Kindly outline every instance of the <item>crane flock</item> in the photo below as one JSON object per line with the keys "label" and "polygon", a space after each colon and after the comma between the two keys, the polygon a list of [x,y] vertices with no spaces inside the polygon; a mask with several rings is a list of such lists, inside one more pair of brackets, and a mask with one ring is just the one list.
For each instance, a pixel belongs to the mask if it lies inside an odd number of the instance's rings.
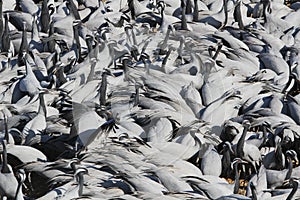
{"label": "crane flock", "polygon": [[296,0],[80,0],[0,0],[0,195],[0,199],[39,199],[43,200],[60,199],[122,199],[126,200],[149,199],[256,199],[300,199],[300,156],[300,20],[300,2]]}

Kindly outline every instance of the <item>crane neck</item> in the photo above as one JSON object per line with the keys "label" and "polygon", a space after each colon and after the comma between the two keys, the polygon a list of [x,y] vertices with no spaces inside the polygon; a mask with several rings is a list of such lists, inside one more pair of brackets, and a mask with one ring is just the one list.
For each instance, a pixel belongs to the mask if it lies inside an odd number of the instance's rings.
{"label": "crane neck", "polygon": [[14,200],[18,200],[23,199],[22,186],[22,185],[24,181],[21,179],[19,181],[18,179],[18,184]]}
{"label": "crane neck", "polygon": [[7,142],[8,143],[9,143],[9,139],[8,124],[8,120],[6,116],[4,118],[5,135],[4,138]]}
{"label": "crane neck", "polygon": [[1,22],[0,27],[0,36],[2,36],[4,30],[3,29],[3,4],[2,0],[0,0],[0,24]]}
{"label": "crane neck", "polygon": [[43,0],[42,4],[41,19],[42,17],[41,22],[41,28],[44,33],[48,33],[47,32],[49,28],[50,17],[49,13],[49,9],[47,4],[48,4],[47,0]]}
{"label": "crane neck", "polygon": [[[10,43],[9,28],[8,21],[9,23],[9,14],[7,13],[4,18],[4,28],[2,36],[2,52],[8,52],[10,47]],[[2,14],[1,15],[2,17]]]}
{"label": "crane neck", "polygon": [[2,141],[3,148],[2,159],[2,164],[1,173],[7,174],[5,173],[11,173],[11,171],[8,165],[7,152],[6,145],[6,141],[4,141],[6,140]]}
{"label": "crane neck", "polygon": [[238,23],[239,28],[242,30],[244,29],[244,25],[242,17],[242,12],[241,8],[242,4],[242,0],[239,0],[236,4],[234,10],[234,17],[235,19]]}
{"label": "crane neck", "polygon": [[3,0],[0,0],[0,16],[1,14],[0,18],[2,18],[3,12]]}
{"label": "crane neck", "polygon": [[[222,7],[224,14],[225,18],[223,23],[220,28],[221,29],[226,26],[228,19],[228,10],[227,12],[228,9],[227,4],[227,0],[223,0],[223,9]],[[221,11],[222,13],[222,10]]]}
{"label": "crane neck", "polygon": [[131,15],[132,19],[135,19],[135,15],[134,2],[133,1],[135,0],[128,0],[127,2]]}
{"label": "crane neck", "polygon": [[100,106],[104,106],[106,103],[106,99],[107,83],[107,76],[106,72],[103,72],[102,75],[102,79],[100,87]]}
{"label": "crane neck", "polygon": [[250,182],[250,187],[252,194],[252,200],[258,200],[257,196],[257,192],[255,187],[252,182],[251,184]]}
{"label": "crane neck", "polygon": [[74,4],[73,0],[68,0],[67,2],[67,6],[69,10],[71,15],[77,20],[80,20],[80,16],[75,4]]}
{"label": "crane neck", "polygon": [[241,159],[244,155],[244,145],[247,132],[249,128],[249,125],[247,124],[245,124],[244,127],[242,134],[239,140],[238,139],[237,147],[237,151],[236,153]]}
{"label": "crane neck", "polygon": [[298,182],[297,181],[293,181],[292,183],[293,187],[292,190],[286,199],[287,200],[292,200],[295,194],[298,189]]}
{"label": "crane neck", "polygon": [[239,190],[240,184],[240,180],[239,182],[240,176],[238,169],[238,162],[237,162],[235,163],[234,164],[235,179],[234,186],[234,194],[237,194]]}
{"label": "crane neck", "polygon": [[139,94],[140,94],[139,90],[140,86],[136,85],[135,87],[135,91],[134,106],[140,105],[139,104]]}
{"label": "crane neck", "polygon": [[292,158],[289,156],[287,156],[288,164],[288,169],[285,179],[286,180],[290,179],[290,178],[292,174],[293,167]]}
{"label": "crane neck", "polygon": [[39,114],[46,117],[47,113],[47,111],[44,98],[44,93],[40,93],[39,96],[39,104],[40,102],[38,113]]}
{"label": "crane neck", "polygon": [[185,1],[184,3],[185,0],[182,0],[182,4],[181,2],[182,6],[182,14],[181,25],[181,29],[184,30],[188,30],[187,27],[186,11],[187,6]]}
{"label": "crane neck", "polygon": [[199,13],[198,0],[194,0],[194,8],[193,17],[193,21],[197,22],[198,20],[199,22]]}
{"label": "crane neck", "polygon": [[[274,145],[276,145],[275,148],[275,157],[279,164],[280,162],[282,164],[283,163],[282,154],[282,147],[280,143],[281,142],[278,142]],[[284,167],[284,165],[281,166]]]}
{"label": "crane neck", "polygon": [[26,24],[24,21],[23,26],[22,39],[19,52],[18,58],[21,64],[23,63],[23,60],[25,56],[25,53],[27,53],[28,47],[27,35],[26,28]]}

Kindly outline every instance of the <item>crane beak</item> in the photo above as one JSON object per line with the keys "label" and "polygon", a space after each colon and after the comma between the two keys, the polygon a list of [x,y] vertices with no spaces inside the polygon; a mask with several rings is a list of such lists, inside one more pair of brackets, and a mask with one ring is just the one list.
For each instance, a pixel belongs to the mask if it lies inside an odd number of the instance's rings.
{"label": "crane beak", "polygon": [[299,161],[296,155],[294,159],[295,159],[294,162],[295,160],[295,165],[298,166],[299,165]]}
{"label": "crane beak", "polygon": [[282,185],[283,186],[287,187],[290,186],[291,179],[288,179],[284,181]]}

